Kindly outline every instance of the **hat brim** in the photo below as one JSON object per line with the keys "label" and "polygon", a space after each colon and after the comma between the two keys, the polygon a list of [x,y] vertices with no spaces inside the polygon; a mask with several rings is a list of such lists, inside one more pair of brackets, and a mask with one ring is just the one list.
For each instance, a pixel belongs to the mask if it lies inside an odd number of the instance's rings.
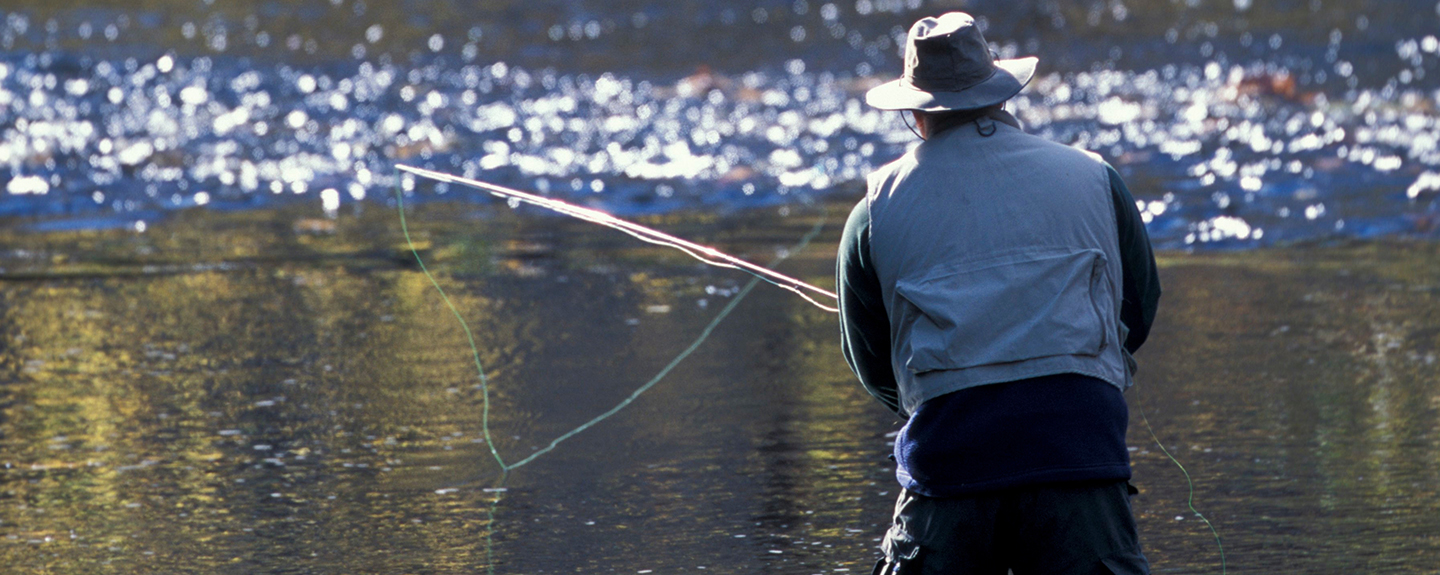
{"label": "hat brim", "polygon": [[916,110],[930,112],[980,109],[1003,102],[1019,93],[1033,77],[1039,58],[1027,57],[1015,59],[995,61],[997,69],[991,77],[962,91],[948,92],[927,92],[909,84],[903,78],[877,86],[866,93],[865,100],[868,105],[883,110]]}

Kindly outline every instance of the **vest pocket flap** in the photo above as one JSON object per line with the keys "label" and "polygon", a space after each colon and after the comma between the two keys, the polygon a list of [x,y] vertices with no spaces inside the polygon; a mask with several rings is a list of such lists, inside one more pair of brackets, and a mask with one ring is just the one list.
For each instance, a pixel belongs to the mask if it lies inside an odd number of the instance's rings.
{"label": "vest pocket flap", "polygon": [[1098,355],[1106,344],[1101,299],[1104,293],[1105,255],[1099,250],[1034,253],[1013,253],[937,271],[916,281],[901,280],[895,287],[901,358],[912,373],[959,369],[1060,355]]}

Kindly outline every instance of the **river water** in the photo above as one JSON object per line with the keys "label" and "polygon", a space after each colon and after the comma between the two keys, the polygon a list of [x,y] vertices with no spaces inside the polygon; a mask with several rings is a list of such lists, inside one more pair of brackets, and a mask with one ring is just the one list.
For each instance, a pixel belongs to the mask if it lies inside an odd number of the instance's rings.
{"label": "river water", "polygon": [[[0,560],[13,572],[102,573],[517,573],[602,572],[843,573],[868,571],[897,490],[888,451],[901,422],[862,392],[840,357],[834,316],[765,283],[747,293],[745,277],[595,226],[491,207],[429,203],[410,213],[410,229],[426,261],[474,335],[489,394],[489,411],[465,333],[405,249],[395,212],[376,208],[318,229],[313,207],[244,212],[185,211],[147,231],[7,232],[5,242],[32,256],[7,258],[0,288]],[[1232,571],[1433,573],[1440,529],[1440,364],[1440,274],[1434,242],[1386,241],[1316,247],[1163,255],[1163,308],[1129,397],[1137,514],[1146,551],[1159,573],[1220,573],[1220,555],[1208,529],[1186,509],[1187,482],[1151,439],[1150,428],[1195,478],[1195,504],[1218,528]],[[779,271],[829,287],[842,204],[781,215],[773,208],[728,217],[667,215],[643,220],[758,262],[788,254]],[[652,387],[644,386],[713,326],[706,339]],[[623,403],[622,409],[546,451],[551,442]],[[795,244],[817,221],[829,222],[807,248]]]}
{"label": "river water", "polygon": [[[470,175],[609,210],[830,287],[837,231],[867,172],[914,145],[899,116],[864,109],[863,91],[898,72],[896,38],[914,18],[956,8],[982,14],[999,54],[1041,56],[1041,74],[1011,107],[1034,133],[1101,153],[1127,177],[1159,247],[1166,296],[1129,405],[1142,540],[1157,572],[1221,573],[1220,553],[1208,529],[1186,508],[1187,480],[1150,439],[1152,430],[1195,478],[1195,505],[1215,523],[1234,571],[1434,573],[1440,446],[1439,331],[1440,152],[1437,147],[1440,5],[1427,1],[944,2],[919,0],[671,2],[119,2],[101,5],[13,0],[0,9],[0,558],[11,572],[104,573],[867,572],[897,491],[887,454],[899,423],[859,389],[839,354],[834,317],[789,294],[607,231],[396,175],[395,162]],[[405,246],[394,207],[398,187],[421,255],[473,333],[477,351]],[[821,233],[805,248],[796,243],[819,222]]]}
{"label": "river water", "polygon": [[915,143],[898,115],[865,108],[862,91],[899,73],[897,41],[917,16],[959,6],[982,14],[998,55],[1040,55],[1040,76],[1010,106],[1034,133],[1101,153],[1131,179],[1157,242],[1164,247],[1251,247],[1317,237],[1433,236],[1440,227],[1440,152],[1436,137],[1440,9],[1431,0],[1106,2],[927,2],[912,0],[697,2],[447,2],[367,3],[360,0],[269,2],[254,6],[199,1],[119,2],[102,7],[20,0],[8,3],[0,27],[0,164],[7,180],[1,216],[20,217],[39,230],[137,226],[186,207],[251,208],[298,200],[334,209],[384,194],[397,183],[426,200],[460,192],[397,182],[393,164],[407,162],[583,201],[620,213],[655,213],[687,207],[738,208],[810,201],[854,192],[865,174]]}

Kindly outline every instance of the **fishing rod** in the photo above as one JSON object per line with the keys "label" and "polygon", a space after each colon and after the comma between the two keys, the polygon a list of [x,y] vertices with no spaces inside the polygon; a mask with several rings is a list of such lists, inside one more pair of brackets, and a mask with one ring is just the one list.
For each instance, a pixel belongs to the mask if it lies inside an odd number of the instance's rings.
{"label": "fishing rod", "polygon": [[706,264],[744,271],[772,284],[795,293],[817,307],[830,312],[838,312],[838,308],[825,305],[815,299],[815,294],[838,302],[838,296],[833,292],[716,250],[654,229],[621,219],[601,211],[584,207],[491,183],[397,163],[396,169],[421,177],[441,182],[451,183],[486,191],[498,197],[538,206],[569,216],[619,230],[645,242],[675,248]]}

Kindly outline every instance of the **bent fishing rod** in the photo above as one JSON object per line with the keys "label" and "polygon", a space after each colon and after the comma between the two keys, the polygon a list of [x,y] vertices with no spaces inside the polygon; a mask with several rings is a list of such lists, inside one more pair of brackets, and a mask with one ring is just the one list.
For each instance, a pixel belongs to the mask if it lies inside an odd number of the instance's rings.
{"label": "bent fishing rod", "polygon": [[497,197],[537,206],[579,219],[616,229],[645,242],[675,248],[706,264],[744,271],[772,284],[795,293],[817,307],[830,312],[838,312],[838,308],[825,305],[815,299],[812,294],[838,301],[836,293],[727,254],[711,247],[705,246],[644,226],[618,218],[602,211],[584,207],[491,183],[397,163],[398,170],[431,180],[459,185],[485,191]]}

